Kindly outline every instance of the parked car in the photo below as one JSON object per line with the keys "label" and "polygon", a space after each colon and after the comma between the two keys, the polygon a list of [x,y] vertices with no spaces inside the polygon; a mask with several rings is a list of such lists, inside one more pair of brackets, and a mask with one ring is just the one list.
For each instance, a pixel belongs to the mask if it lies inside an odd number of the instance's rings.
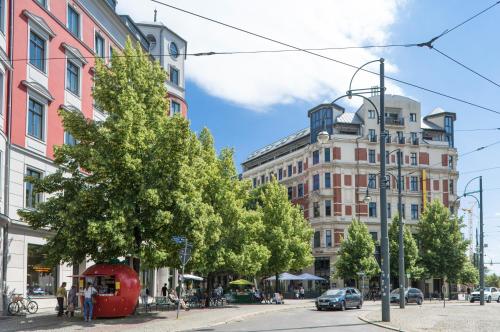
{"label": "parked car", "polygon": [[[421,290],[416,288],[406,288],[405,291],[405,303],[415,303],[419,305],[423,304],[424,296]],[[390,301],[393,302],[399,303],[400,299],[400,297],[399,288],[393,290],[390,294]]]}
{"label": "parked car", "polygon": [[362,307],[363,301],[360,291],[355,288],[347,287],[348,288],[335,289],[331,289],[324,292],[321,296],[316,299],[316,308],[320,311],[324,309],[339,309],[343,311],[347,308],[354,307],[359,309]]}
{"label": "parked car", "polygon": [[[484,298],[486,302],[491,303],[492,299],[494,301],[500,302],[500,291],[498,288],[494,287],[485,287],[484,290]],[[470,300],[471,304],[472,303],[476,301],[480,301],[480,289],[478,288],[471,293]]]}

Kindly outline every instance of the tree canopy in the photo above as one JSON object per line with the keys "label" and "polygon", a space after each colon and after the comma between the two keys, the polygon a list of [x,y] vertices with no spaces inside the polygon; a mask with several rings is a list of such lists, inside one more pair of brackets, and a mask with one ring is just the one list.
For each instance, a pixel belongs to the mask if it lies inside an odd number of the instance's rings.
{"label": "tree canopy", "polygon": [[157,61],[152,63],[139,46],[133,47],[129,39],[122,57],[112,57],[110,67],[97,60],[95,71],[93,96],[96,106],[108,115],[104,121],[98,122],[84,117],[82,113],[63,110],[59,111],[64,127],[78,142],[75,146],[63,145],[55,149],[55,162],[60,170],[39,180],[31,178],[37,192],[49,194],[49,198],[32,210],[19,211],[20,217],[35,228],[46,228],[54,234],[48,241],[46,248],[52,261],[78,263],[86,259],[104,261],[123,256],[138,257],[147,264],[154,266],[178,266],[177,245],[171,239],[173,235],[185,236],[194,246],[194,259],[208,245],[218,240],[204,235],[217,220],[211,206],[205,203],[199,189],[207,180],[203,172],[197,172],[205,166],[201,157],[202,146],[190,130],[188,121],[178,116],[167,117],[168,105],[165,86],[166,74]]}
{"label": "tree canopy", "polygon": [[421,264],[425,271],[425,275],[437,278],[445,278],[453,282],[457,281],[466,261],[466,252],[468,241],[464,240],[460,230],[463,226],[462,220],[455,215],[451,214],[448,208],[443,205],[439,200],[435,200],[428,204],[421,217],[418,224],[418,238],[420,242],[421,250]]}
{"label": "tree canopy", "polygon": [[468,258],[465,262],[463,267],[458,276],[458,282],[462,284],[470,284],[474,285],[478,284],[479,278],[479,270],[471,263],[469,259]]}
{"label": "tree canopy", "polygon": [[[405,274],[410,274],[411,278],[417,279],[423,274],[423,269],[418,264],[419,255],[417,243],[409,228],[405,224],[403,234],[404,250]],[[390,273],[391,277],[399,277],[399,217],[395,215],[389,227],[390,264]]]}
{"label": "tree canopy", "polygon": [[357,279],[358,277],[357,273],[364,272],[366,276],[371,277],[376,275],[381,271],[375,257],[375,245],[366,225],[359,220],[353,219],[353,220],[348,229],[348,233],[347,238],[342,241],[337,260],[335,264],[336,268],[336,275],[341,278],[346,279]]}

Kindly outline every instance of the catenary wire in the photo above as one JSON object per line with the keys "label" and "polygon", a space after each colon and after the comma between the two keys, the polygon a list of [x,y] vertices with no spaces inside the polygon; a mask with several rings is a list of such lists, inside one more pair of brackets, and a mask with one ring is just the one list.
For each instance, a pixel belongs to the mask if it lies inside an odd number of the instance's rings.
{"label": "catenary wire", "polygon": [[487,81],[496,86],[500,88],[500,84],[483,75],[470,67],[452,57],[433,46],[432,49],[443,56],[450,60],[469,71]]}
{"label": "catenary wire", "polygon": [[[300,51],[346,66],[350,67],[354,69],[358,69],[358,66],[317,53],[292,45],[275,39],[228,24],[181,8],[156,0],[150,0],[150,1],[193,16],[230,28],[268,41]],[[420,85],[409,82],[386,75],[385,78],[406,85],[431,93],[475,107],[484,110],[500,115],[500,111],[487,107],[441,92],[424,87]],[[365,68],[361,68],[362,71],[378,76],[379,76],[379,73]],[[445,33],[450,32],[458,27],[456,26]],[[476,14],[477,17],[480,14]]]}
{"label": "catenary wire", "polygon": [[468,132],[485,131],[495,131],[500,130],[500,128],[477,128],[473,129],[455,129],[455,131]]}

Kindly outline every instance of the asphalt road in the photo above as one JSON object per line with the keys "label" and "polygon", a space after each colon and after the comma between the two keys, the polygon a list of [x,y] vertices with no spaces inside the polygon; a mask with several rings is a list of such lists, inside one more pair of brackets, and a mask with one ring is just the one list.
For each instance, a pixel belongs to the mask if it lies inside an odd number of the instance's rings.
{"label": "asphalt road", "polygon": [[288,331],[295,332],[309,331],[320,332],[326,331],[330,332],[341,331],[343,332],[356,331],[370,332],[375,331],[379,332],[387,330],[362,322],[358,317],[363,311],[375,309],[370,307],[359,309],[349,309],[343,312],[339,311],[317,311],[314,307],[308,308],[293,309],[286,311],[282,311],[255,316],[237,322],[219,326],[194,330],[200,332],[284,332]]}

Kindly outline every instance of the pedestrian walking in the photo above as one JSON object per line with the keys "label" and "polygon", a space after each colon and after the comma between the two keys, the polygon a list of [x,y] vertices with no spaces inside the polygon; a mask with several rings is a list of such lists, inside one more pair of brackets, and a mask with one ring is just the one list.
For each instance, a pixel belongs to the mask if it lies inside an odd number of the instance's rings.
{"label": "pedestrian walking", "polygon": [[305,297],[305,290],[303,286],[301,286],[299,291],[300,293],[300,299],[304,299]]}
{"label": "pedestrian walking", "polygon": [[162,288],[161,290],[162,292],[162,296],[165,297],[167,296],[167,284],[165,283]]}
{"label": "pedestrian walking", "polygon": [[471,292],[471,288],[469,287],[467,287],[467,293],[466,300],[468,301],[470,300]]}
{"label": "pedestrian walking", "polygon": [[86,321],[91,322],[93,313],[93,306],[97,292],[96,290],[93,286],[91,282],[88,282],[86,287],[84,291],[84,321]]}
{"label": "pedestrian walking", "polygon": [[60,317],[63,316],[64,310],[64,303],[67,298],[66,286],[66,282],[63,282],[59,288],[57,289],[56,296],[58,304],[58,315],[56,316]]}
{"label": "pedestrian walking", "polygon": [[71,315],[69,316],[73,317],[75,309],[78,305],[77,287],[74,285],[73,285],[70,290],[68,294],[68,298],[67,303],[68,301],[66,315],[67,316]]}

